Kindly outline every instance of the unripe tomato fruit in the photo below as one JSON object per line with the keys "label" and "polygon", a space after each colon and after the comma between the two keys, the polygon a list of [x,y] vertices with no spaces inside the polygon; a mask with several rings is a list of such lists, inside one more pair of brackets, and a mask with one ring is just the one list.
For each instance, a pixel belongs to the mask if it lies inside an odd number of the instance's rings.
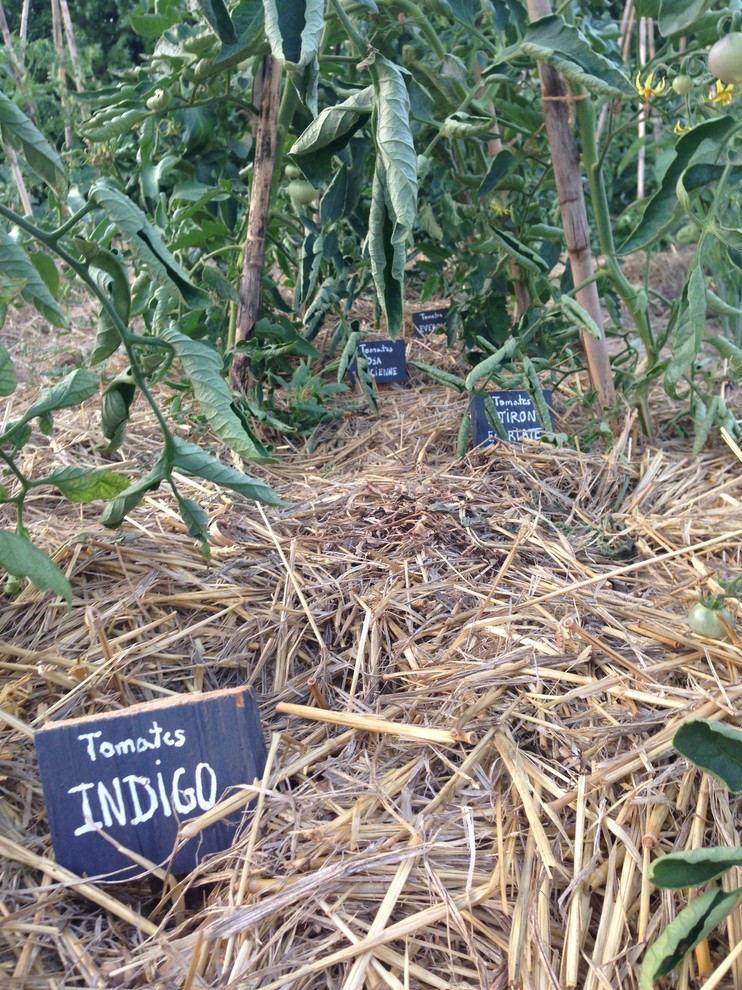
{"label": "unripe tomato fruit", "polygon": [[288,188],[289,195],[295,202],[306,205],[312,202],[318,196],[318,192],[306,179],[295,179],[289,183]]}
{"label": "unripe tomato fruit", "polygon": [[164,110],[169,106],[169,94],[165,91],[161,89],[157,89],[154,94],[147,99],[146,104],[147,107],[150,111],[157,112]]}
{"label": "unripe tomato fruit", "polygon": [[722,640],[730,638],[726,626],[732,626],[732,615],[716,601],[712,600],[702,600],[695,603],[689,611],[688,624],[693,632],[711,639]]}
{"label": "unripe tomato fruit", "polygon": [[708,68],[715,77],[725,84],[733,84],[742,83],[742,32],[732,32],[714,44],[708,54]]}
{"label": "unripe tomato fruit", "polygon": [[687,95],[693,89],[694,83],[692,78],[686,73],[681,73],[672,80],[672,89],[679,95]]}
{"label": "unripe tomato fruit", "polygon": [[300,169],[295,165],[291,163],[287,163],[284,169],[284,172],[287,178],[292,179],[296,179],[300,178],[302,174]]}

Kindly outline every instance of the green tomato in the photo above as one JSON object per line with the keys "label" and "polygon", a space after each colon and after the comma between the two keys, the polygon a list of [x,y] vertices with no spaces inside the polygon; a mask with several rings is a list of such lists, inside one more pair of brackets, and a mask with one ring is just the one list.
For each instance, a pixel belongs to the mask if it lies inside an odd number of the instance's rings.
{"label": "green tomato", "polygon": [[735,84],[742,83],[742,32],[732,32],[714,44],[708,54],[708,68],[715,77],[725,84]]}
{"label": "green tomato", "polygon": [[310,203],[318,196],[318,192],[306,179],[295,179],[288,184],[288,191],[289,195],[294,202],[305,205]]}
{"label": "green tomato", "polygon": [[146,104],[147,108],[154,112],[164,111],[168,106],[170,101],[169,95],[166,90],[157,89],[154,94],[147,99]]}
{"label": "green tomato", "polygon": [[674,78],[672,82],[672,89],[679,95],[686,95],[690,93],[694,86],[693,78],[686,73],[681,73]]}
{"label": "green tomato", "polygon": [[297,179],[301,177],[302,173],[300,169],[295,165],[291,163],[287,163],[284,169],[285,176],[290,179]]}
{"label": "green tomato", "polygon": [[688,624],[693,632],[711,639],[721,640],[730,638],[727,626],[731,627],[733,621],[730,613],[715,599],[702,599],[694,604],[689,611]]}

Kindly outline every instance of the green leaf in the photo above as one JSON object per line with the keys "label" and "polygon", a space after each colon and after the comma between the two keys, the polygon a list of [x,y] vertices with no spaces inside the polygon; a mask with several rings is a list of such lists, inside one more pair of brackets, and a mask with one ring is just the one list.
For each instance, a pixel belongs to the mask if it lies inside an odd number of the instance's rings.
{"label": "green leaf", "polygon": [[222,48],[215,60],[216,65],[230,65],[249,57],[256,55],[264,42],[264,9],[263,0],[239,0],[231,12],[231,18],[237,37],[235,44],[223,44]]}
{"label": "green leaf", "polygon": [[742,865],[742,847],[712,847],[698,849],[688,852],[673,853],[660,857],[650,865],[649,880],[661,889],[681,889],[693,887],[708,883],[734,867]]}
{"label": "green leaf", "polygon": [[465,380],[458,376],[448,373],[437,367],[415,360],[408,360],[408,365],[417,369],[428,375],[431,379],[452,389],[459,393],[466,392],[466,385]]}
{"label": "green leaf", "polygon": [[735,794],[742,793],[742,731],[721,723],[696,718],[682,724],[673,736],[673,744],[678,751],[700,768],[720,780]]}
{"label": "green leaf", "polygon": [[129,21],[134,32],[142,37],[150,39],[159,39],[165,31],[179,22],[182,16],[176,9],[172,8],[162,13],[145,13],[138,9],[129,14]]}
{"label": "green leaf", "polygon": [[562,296],[559,304],[564,314],[572,323],[595,339],[601,340],[603,335],[600,328],[586,309],[570,296]]}
{"label": "green leaf", "polygon": [[206,20],[216,33],[223,45],[235,45],[238,40],[236,31],[228,10],[223,0],[197,0],[198,6]]}
{"label": "green leaf", "polygon": [[294,68],[302,68],[314,60],[318,53],[319,44],[325,22],[324,12],[325,0],[264,0],[265,32],[269,42],[273,56],[282,64]]}
{"label": "green leaf", "polygon": [[3,143],[12,147],[21,155],[31,169],[62,198],[67,184],[65,169],[61,158],[29,119],[13,102],[0,91],[0,135]]}
{"label": "green leaf", "polygon": [[407,88],[400,68],[382,57],[377,57],[370,69],[374,79],[375,103],[375,140],[377,156],[372,193],[368,246],[373,278],[387,322],[388,331],[393,338],[400,331],[403,320],[403,289],[407,239],[411,235],[417,211],[417,161],[410,126],[410,109]]}
{"label": "green leaf", "polygon": [[42,390],[39,399],[29,409],[22,418],[22,422],[27,422],[35,417],[64,408],[75,407],[98,392],[98,376],[88,369],[75,369],[63,379],[51,388]]}
{"label": "green leaf", "polygon": [[8,237],[4,232],[0,231],[0,285],[7,281],[18,283],[20,287],[20,293],[27,302],[35,307],[42,316],[55,326],[66,327],[67,322],[58,304],[38,270],[24,249]]}
{"label": "green leaf", "polygon": [[95,114],[79,126],[80,132],[86,139],[97,142],[106,141],[123,134],[128,133],[148,117],[148,110],[140,106],[118,106],[113,108],[107,108]]}
{"label": "green leaf", "polygon": [[[722,117],[704,121],[682,136],[677,142],[673,159],[663,176],[660,188],[649,201],[637,226],[617,251],[620,256],[645,248],[658,240],[671,230],[683,213],[677,198],[677,184],[682,175],[684,188],[689,191],[705,185],[721,172],[721,166],[716,165],[726,140],[736,126],[736,118],[730,114]],[[710,171],[704,168],[691,170],[691,166],[713,166]]]}
{"label": "green leaf", "polygon": [[150,471],[137,482],[125,489],[107,505],[101,517],[101,523],[108,528],[115,528],[119,526],[127,514],[140,504],[147,492],[158,488],[165,476],[163,457],[159,457],[151,471]]}
{"label": "green leaf", "polygon": [[223,464],[201,447],[175,437],[174,446],[173,466],[187,474],[199,477],[236,492],[248,498],[267,504],[279,506],[285,504],[271,488],[263,482],[252,478],[233,468]]}
{"label": "green leaf", "polygon": [[639,986],[640,990],[652,990],[653,984],[660,978],[673,970],[685,957],[700,942],[732,912],[742,892],[741,888],[728,892],[718,889],[711,889],[699,896],[676,917],[647,951],[641,967]]}
{"label": "green leaf", "polygon": [[98,180],[91,188],[89,198],[105,212],[126,240],[132,253],[147,270],[158,284],[176,292],[192,309],[205,309],[211,304],[208,296],[193,284],[188,274],[179,264],[166,246],[160,234],[148,220],[145,215],[126,195]]}
{"label": "green leaf", "polygon": [[[110,301],[125,327],[129,324],[131,298],[127,268],[119,255],[94,243],[76,239],[75,243],[87,262],[88,272],[102,293],[109,297]],[[121,343],[121,336],[108,312],[103,307],[100,316],[100,324],[97,334],[94,348],[90,358],[90,364],[96,364],[102,362],[118,349]]]}
{"label": "green leaf", "polygon": [[196,400],[216,435],[244,458],[259,461],[272,461],[265,449],[249,434],[234,408],[232,394],[226,382],[222,377],[223,361],[214,349],[201,341],[194,340],[180,333],[172,324],[162,330],[161,336],[174,350],[186,374],[190,379]]}
{"label": "green leaf", "polygon": [[628,78],[614,62],[594,51],[589,42],[577,28],[566,23],[560,15],[551,14],[530,23],[521,42],[504,52],[501,61],[510,61],[524,54],[536,60],[553,65],[563,76],[575,84],[583,86],[593,94],[615,97],[636,96],[635,90]]}
{"label": "green leaf", "polygon": [[706,10],[708,6],[708,0],[661,0],[659,14],[659,31],[666,38],[670,36],[688,31]]}
{"label": "green leaf", "polygon": [[72,600],[72,589],[66,577],[50,558],[23,537],[17,534],[0,530],[0,565],[10,574],[17,578],[28,577],[39,590],[51,590],[71,604]]}
{"label": "green leaf", "polygon": [[130,368],[127,368],[113,379],[104,391],[101,402],[101,426],[103,434],[109,441],[106,453],[110,454],[120,447],[125,437],[128,424],[130,409],[135,397],[137,389]]}
{"label": "green leaf", "polygon": [[13,393],[17,384],[17,378],[15,369],[10,354],[4,346],[0,343],[0,397],[5,397]]}
{"label": "green leaf", "polygon": [[[508,231],[492,229],[490,233],[493,241],[518,264],[526,270],[536,274],[548,271],[548,266],[539,254]],[[484,251],[488,248],[484,244],[479,251]]]}
{"label": "green leaf", "polygon": [[49,484],[60,491],[69,501],[77,503],[86,503],[99,499],[107,499],[117,496],[127,488],[129,483],[127,478],[108,469],[87,469],[79,467],[69,466],[54,471],[45,478],[41,479],[39,483]]}
{"label": "green leaf", "polygon": [[204,558],[208,561],[211,555],[208,539],[208,515],[204,509],[192,499],[182,496],[176,489],[175,493],[181,517],[186,525],[189,534],[199,541]]}
{"label": "green leaf", "polygon": [[701,266],[697,264],[693,269],[684,289],[677,321],[672,337],[672,356],[663,378],[663,385],[668,395],[677,399],[677,385],[683,376],[693,363],[701,348],[704,334],[706,312],[705,283]]}
{"label": "green leaf", "polygon": [[322,110],[295,141],[292,147],[290,156],[305,173],[310,182],[321,183],[329,172],[332,158],[346,146],[356,132],[365,124],[373,109],[374,89],[370,86],[355,93],[340,103]]}
{"label": "green leaf", "polygon": [[503,361],[512,356],[518,345],[518,338],[512,335],[499,349],[471,369],[466,379],[466,387],[469,391],[473,390],[475,384],[483,378],[489,376],[501,365]]}
{"label": "green leaf", "polygon": [[229,279],[214,264],[205,264],[202,269],[202,277],[204,282],[209,288],[213,289],[220,301],[228,300],[238,305],[239,303],[239,296],[237,290]]}

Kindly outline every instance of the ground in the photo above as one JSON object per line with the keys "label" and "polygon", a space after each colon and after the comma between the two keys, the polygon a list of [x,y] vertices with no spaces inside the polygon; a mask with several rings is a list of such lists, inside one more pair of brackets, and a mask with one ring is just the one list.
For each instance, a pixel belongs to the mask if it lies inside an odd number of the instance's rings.
{"label": "ground", "polygon": [[[628,411],[611,450],[582,451],[527,444],[454,458],[463,399],[419,377],[384,390],[380,416],[357,412],[329,426],[313,439],[281,443],[278,465],[245,469],[273,484],[287,505],[267,509],[185,478],[184,487],[209,510],[214,551],[208,565],[189,538],[166,492],[156,492],[114,533],[99,526],[97,506],[76,507],[41,489],[29,505],[27,524],[35,541],[54,554],[75,590],[72,608],[28,586],[0,607],[0,718],[3,722],[0,845],[3,867],[1,974],[4,988],[354,988],[634,988],[643,953],[685,902],[685,894],[662,895],[650,886],[646,868],[659,853],[737,842],[738,800],[673,752],[672,732],[690,716],[737,722],[741,694],[739,642],[708,641],[689,632],[688,606],[741,572],[742,484],[739,460],[720,440],[696,458],[683,440],[647,444]],[[53,718],[98,714],[159,697],[243,685],[255,687],[270,757],[257,802],[234,846],[183,878],[145,878],[125,884],[82,884],[54,864],[32,739],[34,729]],[[89,349],[92,329],[83,311],[70,336],[51,335],[40,321],[14,322],[4,332],[24,380],[3,415],[26,406],[38,380]],[[51,437],[36,436],[28,449],[28,469],[63,463],[103,464],[97,403],[57,415]],[[152,463],[158,443],[145,409],[139,405],[118,462],[136,472]],[[740,911],[709,940],[711,965],[718,965],[742,936]],[[580,412],[556,396],[559,428],[570,433]],[[700,955],[680,974],[685,986],[701,986]],[[330,724],[323,712],[348,714],[354,727]],[[382,732],[357,727],[368,715],[383,720]],[[718,986],[742,986],[742,970],[731,971]],[[310,705],[315,717],[291,714],[286,705]],[[427,729],[448,730],[450,740],[429,742]]]}

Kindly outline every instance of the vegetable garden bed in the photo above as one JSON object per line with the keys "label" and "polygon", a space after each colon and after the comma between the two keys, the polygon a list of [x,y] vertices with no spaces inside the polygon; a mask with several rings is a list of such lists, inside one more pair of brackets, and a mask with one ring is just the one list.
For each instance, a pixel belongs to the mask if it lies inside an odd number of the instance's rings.
{"label": "vegetable garden bed", "polygon": [[[672,732],[691,716],[736,723],[742,694],[739,643],[701,639],[686,627],[688,606],[740,572],[742,489],[739,460],[724,446],[694,458],[679,440],[637,448],[631,416],[610,452],[584,452],[532,444],[500,446],[457,463],[454,451],[462,400],[444,388],[414,379],[387,391],[380,416],[351,415],[324,428],[311,452],[302,441],[281,449],[279,465],[251,468],[286,500],[285,508],[260,507],[194,479],[181,479],[209,509],[213,559],[208,566],[185,531],[170,496],[154,492],[115,533],[101,528],[94,511],[42,493],[27,502],[25,519],[35,542],[52,552],[75,589],[72,608],[28,586],[0,610],[0,716],[3,720],[0,852],[3,860],[2,987],[258,988],[445,987],[634,987],[643,950],[665,928],[684,900],[651,887],[646,868],[661,853],[735,841],[739,807],[727,790],[672,750]],[[233,847],[185,877],[144,878],[124,884],[86,883],[61,871],[53,861],[32,738],[34,728],[51,718],[103,713],[167,695],[245,685],[256,688],[270,755],[255,807]],[[36,434],[23,457],[100,464],[96,400],[57,415],[52,439]],[[155,432],[138,406],[122,456],[141,469],[152,459]],[[741,938],[739,909],[706,946],[715,966]],[[331,725],[323,712],[351,714],[360,728]],[[311,705],[313,719],[277,711],[278,705]],[[699,955],[679,977],[698,986]],[[430,728],[450,730],[448,745],[425,739]],[[382,719],[384,731],[363,731],[363,718]],[[579,410],[556,408],[567,430]]]}

